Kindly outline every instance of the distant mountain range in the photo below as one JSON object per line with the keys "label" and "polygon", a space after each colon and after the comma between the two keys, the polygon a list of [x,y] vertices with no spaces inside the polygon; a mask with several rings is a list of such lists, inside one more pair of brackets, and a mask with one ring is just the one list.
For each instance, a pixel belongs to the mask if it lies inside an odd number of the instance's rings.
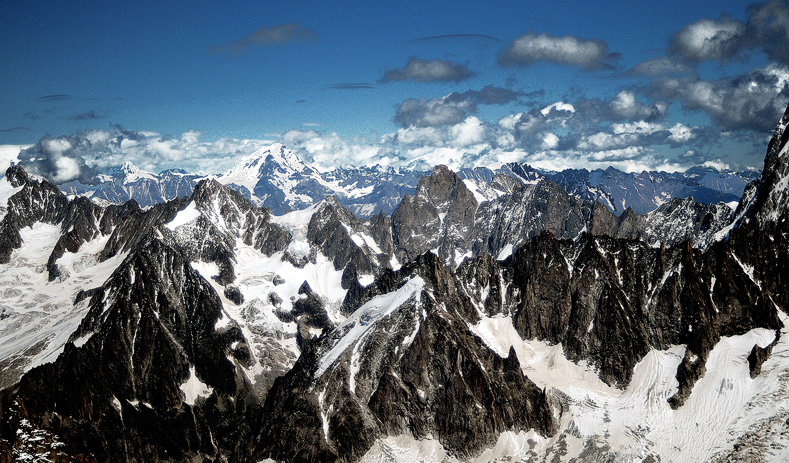
{"label": "distant mountain range", "polygon": [[[211,176],[202,176],[174,170],[157,173],[146,172],[129,163],[106,172],[98,185],[85,185],[75,181],[58,186],[68,194],[86,196],[100,204],[121,204],[133,198],[143,208],[191,194],[196,184],[202,179],[211,178],[234,189],[257,205],[267,207],[276,215],[306,208],[319,202],[329,195],[335,196],[338,202],[359,217],[368,218],[381,211],[390,215],[404,196],[414,193],[418,180],[431,172],[387,167],[340,167],[330,170],[320,170],[305,163],[283,145],[275,144],[259,150],[227,172]],[[738,201],[747,183],[759,176],[757,172],[718,171],[710,167],[695,167],[683,173],[650,172],[626,173],[613,168],[602,170],[569,169],[559,172],[542,171],[521,163],[511,163],[498,166],[462,170],[457,173],[480,203],[509,193],[516,184],[532,184],[544,179],[554,182],[575,198],[601,203],[618,216],[630,207],[637,215],[651,212],[672,199],[692,197],[701,204],[730,203]]]}

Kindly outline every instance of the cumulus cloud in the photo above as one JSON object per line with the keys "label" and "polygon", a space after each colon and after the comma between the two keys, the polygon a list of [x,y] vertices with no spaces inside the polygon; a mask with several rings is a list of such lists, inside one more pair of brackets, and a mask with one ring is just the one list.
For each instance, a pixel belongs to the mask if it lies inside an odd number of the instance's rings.
{"label": "cumulus cloud", "polygon": [[404,81],[433,82],[460,82],[474,75],[465,65],[459,64],[454,64],[445,60],[436,59],[429,61],[411,57],[403,68],[395,69],[386,71],[380,82]]}
{"label": "cumulus cloud", "polygon": [[412,125],[398,129],[393,138],[393,141],[398,144],[416,146],[441,146],[446,142],[445,131],[437,127],[420,127]]}
{"label": "cumulus cloud", "polygon": [[645,61],[638,64],[629,70],[628,73],[632,75],[647,76],[673,75],[680,74],[690,74],[694,73],[694,70],[686,64],[674,60],[668,57],[661,57],[654,59]]}
{"label": "cumulus cloud", "polygon": [[525,96],[522,92],[491,85],[487,85],[480,90],[470,90],[456,94],[455,98],[468,99],[482,105],[503,105],[517,100],[523,96]]}
{"label": "cumulus cloud", "polygon": [[512,102],[524,95],[520,92],[489,85],[480,90],[470,90],[463,92],[454,92],[441,97],[429,99],[408,99],[402,102],[395,113],[395,121],[403,127],[415,126],[420,127],[433,127],[451,125],[459,123],[477,111],[477,105],[500,105]]}
{"label": "cumulus cloud", "polygon": [[218,53],[228,53],[235,54],[240,53],[249,48],[255,46],[267,46],[297,42],[315,41],[316,33],[312,30],[307,28],[303,28],[296,23],[290,23],[267,27],[262,27],[247,35],[223,45],[217,45],[211,48],[211,51]]}
{"label": "cumulus cloud", "polygon": [[637,148],[646,149],[660,145],[668,145],[674,147],[690,142],[695,136],[692,128],[680,124],[670,127],[660,124],[655,124],[641,121],[637,123],[612,124],[603,131],[581,135],[575,148],[581,151],[593,153],[597,160],[604,160],[603,153],[616,153],[620,156],[628,150]]}
{"label": "cumulus cloud", "polygon": [[686,61],[695,62],[707,60],[726,60],[742,57],[746,51],[762,51],[772,60],[789,65],[789,5],[783,0],[772,0],[768,2],[750,5],[747,9],[747,17],[745,22],[723,17],[717,20],[702,19],[686,26],[673,36],[669,49],[672,54]]}
{"label": "cumulus cloud", "polygon": [[746,28],[743,23],[726,18],[718,20],[704,19],[688,25],[675,34],[671,41],[670,52],[687,61],[720,60],[731,59],[739,54],[744,43]]}
{"label": "cumulus cloud", "polygon": [[665,98],[678,99],[685,109],[705,111],[722,129],[747,130],[763,132],[773,126],[783,112],[789,99],[789,68],[773,64],[762,68],[757,68],[743,75],[732,78],[723,78],[716,80],[703,80],[695,78],[664,78],[656,80],[652,84],[655,93]]}
{"label": "cumulus cloud", "polygon": [[85,164],[85,160],[76,152],[88,141],[78,136],[56,138],[44,137],[32,147],[22,150],[18,157],[19,164],[31,173],[42,176],[58,184],[71,181],[78,180],[86,184],[93,184],[97,183],[95,170]]}
{"label": "cumulus cloud", "polygon": [[451,94],[443,97],[428,99],[423,98],[417,99],[408,99],[402,102],[398,108],[394,120],[403,127],[413,126],[422,127],[441,126],[459,123],[471,113],[476,112],[476,103],[470,100],[454,98]]}
{"label": "cumulus cloud", "polygon": [[763,4],[755,4],[748,7],[748,16],[746,24],[746,36],[750,38],[753,46],[761,47],[769,58],[789,65],[789,5],[783,0],[773,0]]}
{"label": "cumulus cloud", "polygon": [[333,167],[347,165],[360,165],[364,166],[375,165],[383,166],[398,165],[403,161],[395,149],[385,140],[372,136],[370,138],[358,137],[348,140],[341,137],[336,132],[324,133],[313,130],[291,130],[282,135],[282,141],[302,159],[316,165],[320,168],[329,169]]}
{"label": "cumulus cloud", "polygon": [[603,69],[612,67],[611,62],[618,58],[618,54],[609,53],[607,44],[603,41],[598,39],[584,40],[572,36],[552,37],[544,33],[539,35],[532,32],[519,37],[508,45],[499,57],[499,64],[504,65],[530,65],[536,62],[543,61],[566,65],[582,67],[588,69]]}
{"label": "cumulus cloud", "polygon": [[619,92],[613,99],[607,100],[595,98],[591,99],[581,98],[574,103],[576,114],[571,123],[576,126],[607,121],[640,120],[653,121],[663,119],[668,109],[668,104],[664,101],[657,101],[653,103],[646,103],[639,101],[633,91],[625,89]]}
{"label": "cumulus cloud", "polygon": [[663,118],[668,107],[667,103],[661,101],[648,105],[637,101],[634,92],[627,90],[622,90],[616,96],[608,105],[611,114],[625,119],[636,120],[644,120],[648,121]]}
{"label": "cumulus cloud", "polygon": [[481,143],[485,140],[485,127],[481,120],[474,116],[470,116],[463,121],[451,127],[449,131],[450,138],[449,139],[450,144],[460,147],[465,147]]}

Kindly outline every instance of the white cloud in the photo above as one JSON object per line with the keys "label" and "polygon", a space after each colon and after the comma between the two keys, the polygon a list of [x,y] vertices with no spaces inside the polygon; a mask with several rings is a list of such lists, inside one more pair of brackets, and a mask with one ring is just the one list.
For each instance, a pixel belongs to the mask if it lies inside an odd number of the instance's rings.
{"label": "white cloud", "polygon": [[608,45],[601,40],[596,39],[590,40],[582,40],[573,36],[551,37],[544,33],[539,35],[531,33],[520,36],[511,42],[499,58],[499,62],[503,65],[528,65],[540,61],[550,62],[560,64],[583,67],[588,69],[609,67],[608,61],[615,57],[608,54]]}
{"label": "white cloud", "polygon": [[408,127],[398,129],[396,133],[396,142],[406,145],[422,145],[427,144],[434,145],[444,145],[444,133],[440,128],[432,127],[422,127],[410,126]]}
{"label": "white cloud", "polygon": [[722,162],[719,158],[714,160],[708,160],[703,163],[703,167],[711,167],[719,171],[731,170],[731,166],[729,164]]}
{"label": "white cloud", "polygon": [[59,155],[73,147],[70,141],[66,139],[51,139],[45,142],[46,148],[52,152]]}
{"label": "white cloud", "polygon": [[55,183],[59,183],[72,180],[78,178],[81,170],[81,166],[74,158],[60,156],[55,160],[55,164],[58,170],[53,180]]}
{"label": "white cloud", "polygon": [[429,61],[411,57],[403,68],[386,71],[381,82],[402,81],[435,82],[459,82],[473,76],[467,67],[461,64],[454,64],[445,60],[436,59]]}
{"label": "white cloud", "polygon": [[473,116],[470,116],[460,123],[453,126],[449,129],[449,140],[452,145],[461,147],[480,143],[483,141],[485,133],[485,128],[482,122],[477,118]]}
{"label": "white cloud", "polygon": [[395,121],[404,127],[412,126],[425,127],[432,127],[456,124],[462,121],[470,114],[476,111],[476,105],[472,100],[453,98],[453,93],[444,97],[429,99],[408,99],[402,102],[395,115]]}
{"label": "white cloud", "polygon": [[725,60],[734,57],[741,49],[746,30],[745,24],[726,18],[718,20],[703,19],[686,26],[675,35],[670,49],[684,59],[690,61],[700,61],[712,59],[717,60]]}
{"label": "white cloud", "polygon": [[563,111],[574,113],[575,109],[572,104],[566,103],[560,101],[544,107],[539,111],[546,117],[552,110]]}
{"label": "white cloud", "polygon": [[789,94],[789,68],[774,63],[762,68],[756,68],[744,75],[713,80],[663,78],[652,82],[655,91],[665,97],[680,100],[685,109],[701,110],[710,115],[714,122],[726,129],[741,129],[763,131],[774,125],[783,113]]}
{"label": "white cloud", "polygon": [[498,125],[504,129],[510,131],[514,130],[519,121],[523,115],[523,113],[516,113],[505,116],[498,121]]}
{"label": "white cloud", "polygon": [[687,143],[695,138],[695,135],[690,127],[688,127],[680,123],[676,123],[675,125],[668,129],[671,134],[669,140],[675,143]]}
{"label": "white cloud", "polygon": [[636,100],[635,94],[631,91],[627,90],[621,90],[610,103],[609,106],[612,112],[618,117],[634,120],[646,120],[663,118],[669,106],[664,102],[657,102],[651,105],[646,105]]}
{"label": "white cloud", "polygon": [[[395,150],[380,139],[372,140],[367,140],[359,138],[348,141],[341,137],[336,132],[322,133],[315,131],[291,130],[282,135],[283,143],[298,154],[301,159],[314,164],[323,170],[345,165],[360,165],[364,166],[377,165],[387,166],[399,163],[399,159]],[[393,137],[385,137],[389,139]]]}
{"label": "white cloud", "polygon": [[548,150],[553,149],[557,147],[559,142],[559,138],[555,134],[551,133],[548,133],[544,136],[542,146],[543,144],[543,148]]}
{"label": "white cloud", "polygon": [[665,125],[661,123],[648,122],[643,120],[641,121],[616,123],[611,125],[611,131],[615,134],[637,133],[642,134],[651,134],[661,130],[665,130]]}

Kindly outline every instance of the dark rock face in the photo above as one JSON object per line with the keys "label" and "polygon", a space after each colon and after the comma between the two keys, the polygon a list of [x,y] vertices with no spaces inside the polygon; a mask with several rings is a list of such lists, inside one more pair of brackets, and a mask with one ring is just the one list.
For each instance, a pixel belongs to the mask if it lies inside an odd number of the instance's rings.
{"label": "dark rock face", "polygon": [[[635,365],[651,348],[665,349],[672,345],[684,344],[688,345],[688,358],[680,368],[696,372],[720,337],[741,334],[758,327],[776,329],[781,326],[775,307],[758,283],[750,278],[739,264],[730,243],[716,243],[706,255],[686,245],[667,249],[650,249],[638,241],[618,240],[586,235],[578,242],[559,241],[548,235],[542,235],[524,246],[502,265],[511,279],[507,301],[501,310],[512,313],[515,327],[525,339],[539,339],[562,344],[568,357],[573,360],[589,360],[600,369],[600,378],[613,385],[624,386],[629,382]],[[680,397],[689,391],[698,376],[683,373],[677,376],[680,381]],[[726,286],[714,284],[726,280]],[[469,262],[469,267],[477,266],[476,262]]]}
{"label": "dark rock face", "polygon": [[559,239],[578,239],[583,232],[598,236],[607,236],[624,239],[640,239],[653,246],[670,245],[688,240],[697,248],[706,249],[714,239],[715,234],[731,222],[731,210],[723,204],[708,205],[696,202],[693,198],[676,198],[646,215],[637,215],[630,208],[617,217],[599,202],[582,201],[568,194],[556,184],[546,179],[534,184],[515,186],[510,194],[481,204],[477,212],[471,247],[474,255],[486,252],[496,256],[508,245],[516,248],[544,231],[550,232]]}
{"label": "dark rock face", "polygon": [[387,266],[392,250],[391,238],[380,230],[389,224],[385,216],[366,222],[356,217],[349,211],[339,204],[333,196],[327,196],[313,215],[308,225],[307,240],[331,260],[336,270],[346,270],[343,280],[343,287],[348,288],[355,283],[352,281],[362,274],[376,275]]}
{"label": "dark rock face", "polygon": [[46,181],[41,182],[32,178],[20,166],[13,166],[6,171],[6,177],[13,187],[21,186],[22,190],[11,197],[8,201],[6,214],[0,224],[0,264],[8,263],[12,252],[21,246],[21,237],[18,231],[22,228],[31,226],[37,222],[56,224],[62,222],[69,202],[56,186]]}
{"label": "dark rock face", "polygon": [[[216,458],[221,455],[234,460],[244,460],[249,448],[249,426],[256,418],[256,405],[250,392],[236,372],[233,342],[244,342],[240,333],[213,329],[222,307],[214,292],[175,251],[155,239],[150,239],[137,251],[129,256],[102,290],[92,296],[90,311],[71,340],[90,337],[80,348],[69,342],[57,362],[36,368],[23,377],[16,398],[36,422],[63,437],[72,452],[90,454],[102,461],[156,461]],[[191,384],[202,383],[197,398]]]}
{"label": "dark rock face", "polygon": [[397,257],[401,261],[408,261],[427,251],[433,250],[450,265],[459,263],[462,259],[455,254],[457,250],[462,256],[468,248],[469,239],[474,226],[474,219],[478,203],[461,179],[445,166],[437,166],[430,176],[421,178],[414,197],[406,196],[392,215],[392,234]]}
{"label": "dark rock face", "polygon": [[483,203],[478,210],[472,248],[475,254],[487,252],[495,256],[499,254],[506,245],[516,247],[530,240],[543,231],[548,231],[563,239],[575,239],[585,231],[606,233],[613,236],[617,229],[617,218],[596,203],[580,201],[568,195],[555,183],[543,180],[536,184],[520,186],[513,189],[512,194],[504,196],[494,201]]}
{"label": "dark rock face", "polygon": [[[420,439],[433,433],[452,452],[470,453],[492,444],[502,431],[514,428],[534,429],[550,435],[556,424],[544,393],[523,375],[514,351],[503,359],[491,351],[467,327],[476,320],[476,312],[440,259],[428,252],[397,272],[388,271],[354,301],[345,301],[360,308],[350,320],[319,340],[312,348],[305,350],[293,370],[277,381],[267,399],[259,450],[261,455],[291,461],[359,459],[378,437],[408,432]],[[379,319],[370,308],[394,293],[401,304]],[[285,439],[291,444],[286,446],[275,444]]]}
{"label": "dark rock face", "polygon": [[756,220],[762,228],[766,228],[770,222],[782,222],[786,220],[786,212],[789,205],[789,187],[787,182],[789,178],[789,157],[784,150],[789,137],[789,132],[785,129],[789,121],[789,106],[775,130],[769,143],[762,175],[747,186],[735,214],[735,224]]}
{"label": "dark rock face", "polygon": [[692,198],[676,198],[642,217],[643,224],[640,238],[653,246],[663,243],[668,246],[685,241],[689,241],[693,247],[705,250],[714,242],[716,234],[731,223],[733,211],[727,206],[723,204],[706,204],[697,202]]}
{"label": "dark rock face", "polygon": [[199,183],[192,197],[195,209],[200,212],[193,227],[179,227],[172,235],[188,260],[216,263],[221,271],[216,280],[224,285],[232,283],[235,278],[233,268],[234,250],[237,238],[267,255],[286,249],[291,237],[285,230],[271,222],[271,216],[268,210],[258,208],[238,193],[220,184],[213,179]]}

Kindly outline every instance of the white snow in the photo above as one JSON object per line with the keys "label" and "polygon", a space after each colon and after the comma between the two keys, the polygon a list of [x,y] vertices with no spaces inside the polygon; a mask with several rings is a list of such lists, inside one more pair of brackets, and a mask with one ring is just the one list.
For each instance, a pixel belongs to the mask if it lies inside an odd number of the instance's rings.
{"label": "white snow", "polygon": [[548,440],[532,430],[515,432],[511,431],[506,431],[501,434],[493,447],[485,450],[475,458],[469,460],[475,463],[486,463],[496,461],[531,461],[531,456],[541,454],[541,449]]}
{"label": "white snow", "polygon": [[197,399],[210,397],[213,392],[213,388],[212,388],[201,381],[196,375],[195,366],[190,366],[190,377],[182,384],[179,387],[184,394],[184,403],[194,406]]}
{"label": "white snow", "polygon": [[390,265],[394,271],[400,270],[401,266],[401,265],[399,261],[395,255],[392,255],[391,259],[390,260]]}
{"label": "white snow", "polygon": [[321,413],[322,425],[323,435],[325,440],[328,441],[329,425],[329,421],[328,412],[330,411],[325,410],[325,400],[326,386],[318,395],[318,401],[319,409]]}
{"label": "white snow", "polygon": [[439,441],[431,437],[420,440],[406,434],[396,436],[392,436],[377,440],[360,461],[360,463],[411,463],[415,462],[430,463],[451,463],[459,461],[449,455]]}
{"label": "white snow", "polygon": [[[74,306],[73,301],[78,291],[100,286],[112,273],[127,255],[122,253],[100,263],[96,256],[106,244],[110,236],[103,236],[83,245],[76,253],[65,253],[57,262],[63,272],[60,279],[48,282],[47,261],[60,235],[60,226],[36,222],[32,227],[21,228],[22,248],[13,251],[8,264],[0,266],[0,310],[5,311],[6,317],[0,325],[0,360],[12,359],[20,364],[22,372],[42,364],[54,361],[60,353],[71,334],[75,331],[88,309],[89,298]],[[86,338],[77,342],[87,342]]]}
{"label": "white snow", "polygon": [[761,289],[761,282],[756,279],[754,273],[754,267],[750,265],[744,263],[732,252],[731,254],[735,261],[736,261],[743,271],[750,279],[753,282]]}
{"label": "white snow", "polygon": [[457,248],[454,251],[454,264],[455,268],[459,266],[464,260],[472,257],[472,251],[470,250],[463,251]]}
{"label": "white snow", "polygon": [[513,245],[509,243],[508,242],[501,250],[496,258],[496,260],[500,261],[504,260],[510,256],[512,254],[513,250]]}
{"label": "white snow", "polygon": [[86,344],[88,340],[92,337],[94,333],[90,333],[86,334],[75,340],[74,340],[73,344],[77,347],[81,347],[85,344]]}
{"label": "white snow", "polygon": [[[320,252],[315,255],[315,259],[306,263],[302,269],[285,260],[283,251],[267,256],[238,239],[234,249],[235,259],[234,270],[236,279],[232,284],[241,291],[245,301],[239,306],[224,297],[224,288],[211,277],[219,274],[219,269],[215,263],[193,262],[192,266],[213,286],[223,303],[222,315],[215,325],[216,329],[225,329],[234,323],[240,327],[250,346],[255,362],[251,367],[240,366],[254,384],[257,376],[269,370],[271,366],[266,354],[276,344],[289,363],[280,367],[291,367],[300,353],[296,340],[297,326],[295,322],[283,322],[277,315],[278,311],[290,312],[295,302],[302,297],[298,292],[305,280],[314,293],[323,300],[328,316],[333,323],[338,324],[344,319],[339,309],[347,291],[341,288],[342,271],[335,270],[333,263]],[[279,217],[294,230],[303,225],[305,246],[306,242],[306,224],[311,216],[309,212],[300,211]],[[272,297],[281,301],[275,304]]]}
{"label": "white snow", "polygon": [[361,232],[355,234],[354,237],[361,237],[363,244],[370,248],[374,253],[378,254],[382,254],[383,252],[372,237],[365,233]]}
{"label": "white snow", "polygon": [[174,218],[169,222],[165,225],[168,229],[172,231],[179,227],[189,223],[201,216],[202,214],[196,207],[196,206],[193,200],[182,210],[178,212]]}
{"label": "white snow", "polygon": [[[622,455],[621,461],[640,461],[650,454],[660,455],[662,460],[678,462],[709,461],[714,455],[731,449],[737,438],[749,431],[754,424],[776,416],[775,406],[789,415],[789,386],[784,378],[789,378],[789,340],[783,337],[761,369],[763,373],[753,381],[750,377],[747,358],[754,345],[766,346],[774,340],[774,332],[764,329],[755,329],[743,335],[722,338],[709,355],[706,373],[695,385],[686,403],[677,410],[672,410],[667,401],[677,390],[676,372],[685,352],[685,346],[674,346],[664,351],[653,349],[636,365],[631,382],[623,391],[604,384],[589,365],[573,363],[565,358],[561,345],[551,346],[541,342],[522,340],[514,328],[510,317],[499,316],[485,319],[470,327],[497,355],[506,356],[513,345],[525,374],[540,387],[546,387],[550,396],[556,390],[561,392],[566,401],[559,434],[551,439],[533,438],[538,453],[557,448],[558,436],[563,435],[569,451],[562,461],[579,455],[585,440],[594,439]],[[503,454],[519,456],[524,439],[503,435],[495,447],[502,451],[495,453],[500,458]],[[783,443],[781,457],[767,461],[784,461],[788,442]],[[777,427],[783,427],[785,416],[773,424]],[[780,315],[785,324],[788,317]],[[482,456],[494,456],[492,451]]]}
{"label": "white snow", "polygon": [[337,328],[338,332],[344,332],[343,337],[326,353],[322,357],[318,368],[315,377],[319,377],[350,347],[362,341],[379,320],[389,315],[413,297],[418,302],[425,282],[421,277],[415,276],[408,280],[402,287],[395,291],[375,297],[360,307]]}
{"label": "white snow", "polygon": [[12,163],[18,162],[18,157],[21,151],[28,148],[32,147],[34,145],[18,145],[2,144],[0,147],[0,173],[4,174],[6,170],[10,167]]}
{"label": "white snow", "polygon": [[304,209],[288,213],[281,216],[274,216],[270,218],[272,222],[282,227],[293,236],[287,250],[292,255],[297,258],[305,257],[309,254],[310,248],[307,238],[308,226],[315,212],[322,206],[322,202]]}
{"label": "white snow", "polygon": [[6,177],[2,177],[0,180],[0,221],[4,217],[7,204],[8,200],[15,194],[21,190],[24,186],[14,187],[12,186]]}
{"label": "white snow", "polygon": [[470,191],[479,205],[490,200],[481,193],[477,183],[470,179],[464,179],[463,182],[469,191]]}
{"label": "white snow", "polygon": [[232,184],[243,186],[252,193],[255,187],[262,178],[261,170],[269,159],[280,167],[271,170],[265,178],[269,183],[283,192],[286,200],[291,203],[311,203],[311,198],[306,195],[295,193],[295,187],[299,181],[295,177],[308,176],[314,172],[314,180],[320,183],[324,183],[319,175],[307,166],[291,151],[282,145],[276,143],[267,147],[261,148],[242,161],[231,170],[216,178],[217,181],[225,185]]}

